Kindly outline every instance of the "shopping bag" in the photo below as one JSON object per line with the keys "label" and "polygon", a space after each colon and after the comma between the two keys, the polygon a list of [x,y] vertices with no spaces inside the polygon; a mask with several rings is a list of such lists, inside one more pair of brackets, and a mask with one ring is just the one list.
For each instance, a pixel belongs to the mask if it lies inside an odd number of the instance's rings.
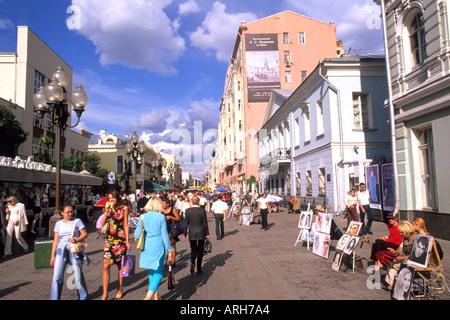
{"label": "shopping bag", "polygon": [[120,274],[121,277],[127,277],[133,275],[135,272],[135,266],[136,256],[131,254],[127,255],[123,255],[122,258]]}

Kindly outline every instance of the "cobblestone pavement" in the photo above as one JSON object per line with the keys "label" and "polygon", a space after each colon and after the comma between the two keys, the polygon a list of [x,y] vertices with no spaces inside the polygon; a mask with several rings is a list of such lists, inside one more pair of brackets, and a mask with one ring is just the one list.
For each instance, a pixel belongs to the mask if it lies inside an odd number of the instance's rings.
{"label": "cobblestone pavement", "polygon": [[[363,270],[353,272],[349,270],[336,272],[331,269],[331,265],[337,240],[332,240],[328,259],[316,255],[301,242],[294,246],[299,232],[298,225],[299,215],[287,214],[284,208],[281,212],[269,214],[269,231],[262,230],[260,223],[247,226],[239,225],[235,218],[225,221],[225,237],[221,240],[215,240],[215,223],[212,215],[208,215],[209,226],[213,248],[212,253],[205,255],[203,263],[203,273],[190,274],[190,253],[189,242],[182,239],[177,244],[177,265],[174,271],[176,281],[174,290],[167,290],[167,277],[163,278],[160,287],[160,297],[164,300],[360,300],[390,300],[390,293],[382,289],[370,289],[371,275],[366,272],[370,253],[370,245],[357,246],[357,254],[363,258]],[[21,254],[21,248],[15,249],[16,255],[9,259],[0,262],[1,277],[0,286],[0,300],[50,300],[50,286],[53,272],[52,268],[34,269],[34,253]],[[87,240],[89,245],[86,251],[91,260],[90,265],[83,268],[91,300],[100,300],[102,292],[102,256],[104,241],[95,230],[92,225],[88,225],[89,236]],[[137,267],[135,275],[124,279],[124,294],[122,300],[140,300],[145,296],[148,285],[148,271]],[[76,290],[70,288],[70,273],[66,273],[62,300],[77,300]],[[372,240],[387,234],[387,227],[382,222],[374,222]],[[439,240],[446,255],[443,261],[446,275],[449,269],[450,241]],[[110,286],[110,299],[114,298],[117,288],[117,273],[112,268]],[[334,219],[341,230],[346,224],[346,220],[338,217]],[[436,296],[447,301],[450,295],[448,291]],[[138,250],[135,249],[131,251],[140,259]]]}

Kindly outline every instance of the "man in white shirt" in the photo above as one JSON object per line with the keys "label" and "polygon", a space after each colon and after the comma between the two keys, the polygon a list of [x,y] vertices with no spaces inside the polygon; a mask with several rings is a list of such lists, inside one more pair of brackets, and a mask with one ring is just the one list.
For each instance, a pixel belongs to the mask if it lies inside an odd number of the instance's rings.
{"label": "man in white shirt", "polygon": [[[360,216],[362,223],[362,233],[365,234],[370,233],[368,234],[373,234],[371,230],[372,223],[374,219],[373,213],[370,207],[369,200],[369,191],[365,189],[367,188],[363,182],[360,185],[359,192],[358,190],[357,196],[359,207],[360,212]],[[366,213],[367,215],[367,224],[365,224],[365,223]]]}
{"label": "man in white shirt", "polygon": [[224,202],[222,200],[222,196],[220,193],[218,196],[218,200],[214,202],[211,208],[211,210],[215,217],[216,225],[216,232],[217,240],[221,240],[224,236],[224,226],[225,216],[228,210],[228,205]]}

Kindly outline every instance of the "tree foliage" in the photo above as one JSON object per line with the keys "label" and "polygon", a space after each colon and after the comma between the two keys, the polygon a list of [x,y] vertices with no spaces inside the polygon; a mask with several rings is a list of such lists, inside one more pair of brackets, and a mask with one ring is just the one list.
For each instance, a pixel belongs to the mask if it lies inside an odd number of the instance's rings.
{"label": "tree foliage", "polygon": [[17,152],[17,148],[24,142],[25,142],[29,134],[29,132],[24,131],[20,122],[16,119],[14,113],[10,110],[17,108],[17,104],[9,103],[9,105],[0,105],[0,155],[11,157],[16,156]]}

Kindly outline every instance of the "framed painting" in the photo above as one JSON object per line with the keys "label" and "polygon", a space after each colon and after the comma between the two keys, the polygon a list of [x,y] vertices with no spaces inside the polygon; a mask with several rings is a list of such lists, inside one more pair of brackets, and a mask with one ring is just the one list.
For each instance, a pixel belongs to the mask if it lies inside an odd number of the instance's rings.
{"label": "framed painting", "polygon": [[330,245],[330,235],[329,235],[322,233],[317,232],[314,237],[314,241],[313,248],[312,252],[315,254],[320,256],[326,259],[328,258]]}
{"label": "framed painting", "polygon": [[409,298],[411,286],[414,276],[415,268],[411,266],[407,266],[407,265],[403,263],[398,273],[397,278],[393,286],[392,295],[392,299],[397,300],[408,300]]}
{"label": "framed painting", "polygon": [[336,249],[337,250],[339,251],[343,251],[346,247],[348,243],[352,237],[352,236],[348,234],[343,234],[345,235],[342,235],[337,244]]}
{"label": "framed painting", "polygon": [[320,232],[328,234],[330,234],[333,215],[332,213],[318,212],[318,215],[316,221],[317,231]]}
{"label": "framed painting", "polygon": [[417,267],[425,268],[427,267],[430,254],[433,242],[433,237],[428,235],[416,235],[416,236],[410,256],[410,264]]}
{"label": "framed painting", "polygon": [[312,224],[312,218],[313,212],[309,211],[302,211],[300,214],[299,220],[299,224],[298,226],[299,228],[310,229]]}
{"label": "framed painting", "polygon": [[347,234],[349,234],[353,236],[355,236],[359,235],[362,226],[362,222],[352,221],[351,221],[347,229]]}
{"label": "framed painting", "polygon": [[342,260],[343,252],[341,251],[336,251],[333,259],[332,266],[332,270],[339,272],[340,267]]}
{"label": "framed painting", "polygon": [[359,237],[353,236],[352,236],[345,247],[343,251],[345,254],[350,255],[351,255],[356,247],[357,244],[359,240]]}

